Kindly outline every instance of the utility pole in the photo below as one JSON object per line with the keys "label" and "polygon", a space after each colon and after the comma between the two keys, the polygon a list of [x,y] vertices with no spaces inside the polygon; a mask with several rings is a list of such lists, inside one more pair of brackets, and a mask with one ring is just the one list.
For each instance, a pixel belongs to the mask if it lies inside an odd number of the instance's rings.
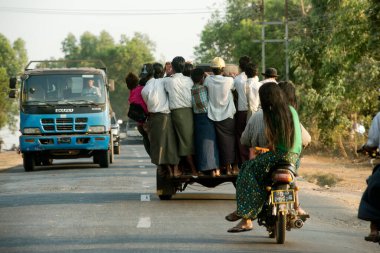
{"label": "utility pole", "polygon": [[[261,43],[261,58],[262,56],[261,64],[262,70],[264,73],[266,66],[266,61],[265,57],[266,53],[265,49],[266,43],[285,43],[285,77],[287,82],[289,79],[289,57],[288,46],[289,42],[288,27],[289,23],[295,23],[292,21],[289,22],[288,17],[288,0],[285,0],[285,21],[265,21],[265,15],[264,0],[261,0],[261,9],[260,7],[261,15],[261,21],[260,23],[262,27],[261,32],[261,40],[253,40],[254,43]],[[265,26],[267,25],[284,25],[285,27],[285,31],[284,38],[282,39],[265,39]]]}

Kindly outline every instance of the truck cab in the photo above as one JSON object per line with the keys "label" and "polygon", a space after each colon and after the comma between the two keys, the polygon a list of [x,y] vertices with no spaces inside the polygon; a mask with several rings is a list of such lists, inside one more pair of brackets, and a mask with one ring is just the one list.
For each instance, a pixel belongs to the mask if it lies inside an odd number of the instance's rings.
{"label": "truck cab", "polygon": [[[20,150],[23,156],[23,163],[25,171],[33,171],[35,166],[51,164],[53,159],[68,159],[88,157],[93,157],[93,162],[105,168],[113,161],[113,140],[111,130],[111,117],[109,97],[112,81],[108,80],[104,64],[100,67],[80,67],[77,62],[76,67],[50,67],[52,62],[57,66],[56,61],[35,62],[33,61],[28,64],[19,80],[20,84],[19,96],[20,100]],[[10,96],[14,96],[15,82],[13,78],[10,82],[11,90]],[[37,67],[31,67],[34,63]]]}

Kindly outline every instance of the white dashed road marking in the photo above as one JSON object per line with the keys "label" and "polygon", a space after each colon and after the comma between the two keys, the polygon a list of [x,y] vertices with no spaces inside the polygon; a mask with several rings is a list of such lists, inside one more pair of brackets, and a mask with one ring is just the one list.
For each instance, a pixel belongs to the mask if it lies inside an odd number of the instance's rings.
{"label": "white dashed road marking", "polygon": [[150,217],[141,217],[141,219],[140,217],[137,225],[137,228],[150,228],[151,226],[151,221]]}

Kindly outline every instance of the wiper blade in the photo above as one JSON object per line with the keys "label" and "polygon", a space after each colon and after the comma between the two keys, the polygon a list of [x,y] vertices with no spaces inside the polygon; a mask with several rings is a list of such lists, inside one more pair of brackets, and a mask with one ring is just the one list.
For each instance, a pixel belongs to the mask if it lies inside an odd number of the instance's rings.
{"label": "wiper blade", "polygon": [[98,105],[98,103],[93,102],[95,101],[89,100],[75,100],[75,102],[87,103],[93,105]]}
{"label": "wiper blade", "polygon": [[48,106],[53,107],[53,105],[45,102],[39,101],[26,101],[26,104],[29,105],[33,105],[44,106]]}

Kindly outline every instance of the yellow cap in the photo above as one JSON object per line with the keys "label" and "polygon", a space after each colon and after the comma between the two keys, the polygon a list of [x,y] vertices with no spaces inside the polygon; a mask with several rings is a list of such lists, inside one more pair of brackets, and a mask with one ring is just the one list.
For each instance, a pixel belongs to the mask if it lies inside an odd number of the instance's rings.
{"label": "yellow cap", "polygon": [[211,64],[211,68],[223,68],[225,67],[225,63],[223,59],[220,57],[216,57],[212,60]]}

